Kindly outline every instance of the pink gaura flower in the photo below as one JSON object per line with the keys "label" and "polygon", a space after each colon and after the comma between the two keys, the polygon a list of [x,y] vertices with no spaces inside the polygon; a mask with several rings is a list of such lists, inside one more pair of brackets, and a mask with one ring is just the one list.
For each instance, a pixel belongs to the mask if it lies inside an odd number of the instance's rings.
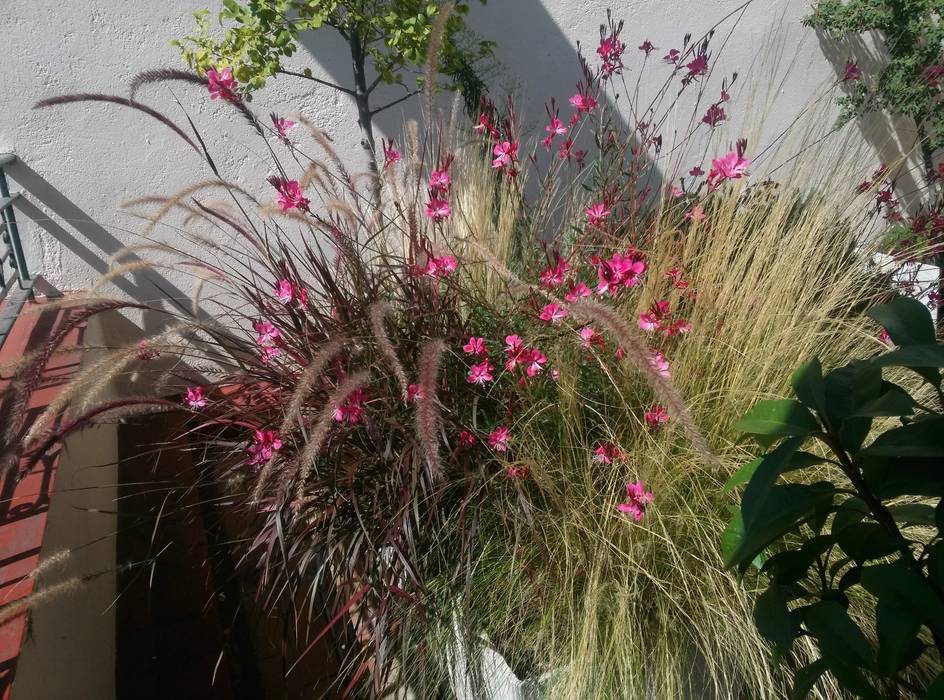
{"label": "pink gaura flower", "polygon": [[384,157],[384,169],[395,164],[401,160],[401,155],[400,151],[396,149],[394,140],[388,142],[384,139],[382,139],[382,145]]}
{"label": "pink gaura flower", "polygon": [[568,128],[558,117],[554,116],[551,119],[549,124],[545,128],[545,130],[552,138],[558,135],[564,135],[568,133]]}
{"label": "pink gaura flower", "polygon": [[684,216],[685,218],[694,222],[702,222],[706,217],[703,208],[698,205],[694,205]]}
{"label": "pink gaura flower", "polygon": [[280,332],[278,328],[274,326],[268,321],[261,320],[254,323],[253,327],[257,334],[256,342],[261,346],[272,346],[277,342],[280,336]]}
{"label": "pink gaura flower", "polygon": [[448,276],[457,269],[457,261],[452,255],[443,255],[445,256],[434,257],[430,259],[421,273],[429,277],[440,278]]}
{"label": "pink gaura flower", "polygon": [[547,361],[546,356],[538,350],[533,348],[529,348],[521,352],[519,356],[519,361],[525,368],[525,372],[528,377],[534,377],[542,371]]}
{"label": "pink gaura flower", "polygon": [[661,351],[650,349],[650,354],[648,361],[652,369],[660,376],[664,378],[670,378],[671,376],[668,360]]}
{"label": "pink gaura flower", "polygon": [[596,100],[589,94],[589,90],[585,93],[581,91],[569,98],[569,103],[577,110],[577,114],[583,114],[591,112],[598,104]]}
{"label": "pink gaura flower", "polygon": [[704,170],[699,166],[694,166],[689,172],[690,177],[699,177],[704,175]]}
{"label": "pink gaura flower", "polygon": [[435,196],[430,198],[425,210],[425,216],[437,222],[445,219],[449,217],[451,213],[451,208],[447,200]]}
{"label": "pink gaura flower", "polygon": [[599,226],[610,215],[611,211],[607,206],[605,202],[601,202],[592,205],[584,211],[590,225],[595,226]]}
{"label": "pink gaura flower", "polygon": [[556,382],[559,378],[560,376],[560,372],[555,368],[551,370],[550,375],[552,380]]}
{"label": "pink gaura flower", "polygon": [[289,180],[276,176],[270,176],[267,181],[278,191],[277,203],[281,206],[283,213],[293,209],[308,210],[310,202],[308,198],[304,197],[299,182],[295,180]]}
{"label": "pink gaura flower", "polygon": [[248,463],[250,465],[256,465],[265,463],[278,451],[282,448],[282,441],[278,432],[273,430],[258,430],[254,430],[253,443],[246,449],[250,456]]}
{"label": "pink gaura flower", "polygon": [[545,271],[541,272],[540,279],[541,284],[549,289],[552,289],[564,283],[571,268],[569,264],[559,254],[555,254],[555,263],[552,267],[549,263]]}
{"label": "pink gaura flower", "polygon": [[666,409],[662,406],[654,402],[649,410],[644,413],[645,420],[649,428],[656,431],[660,426],[669,420],[669,415]]}
{"label": "pink gaura flower", "polygon": [[674,287],[681,289],[689,287],[689,282],[682,279],[683,272],[680,268],[676,266],[667,271],[665,277],[672,280]]}
{"label": "pink gaura flower", "polygon": [[596,259],[599,281],[597,293],[601,295],[607,294],[613,296],[621,289],[635,286],[641,281],[641,275],[647,270],[647,265],[641,253],[637,251],[630,251],[625,255],[615,254],[608,260]]}
{"label": "pink gaura flower", "polygon": [[450,184],[450,178],[446,169],[433,170],[430,174],[429,185],[430,190],[444,193],[448,191]]}
{"label": "pink gaura flower", "polygon": [[487,354],[484,338],[471,336],[466,344],[462,348],[465,354],[477,356],[486,356]]}
{"label": "pink gaura flower", "polygon": [[500,426],[488,434],[487,440],[489,447],[498,452],[506,452],[508,448],[510,439],[509,428],[505,426]]}
{"label": "pink gaura flower", "polygon": [[846,62],[843,74],[842,82],[857,81],[861,80],[863,74],[861,69],[856,62],[850,59]]}
{"label": "pink gaura flower", "polygon": [[205,407],[207,402],[205,396],[205,391],[203,387],[196,386],[198,387],[188,387],[187,389],[185,402],[188,407],[192,409],[196,409]]}
{"label": "pink gaura flower", "polygon": [[275,288],[274,293],[277,299],[284,304],[288,304],[292,302],[295,297],[295,286],[290,279],[283,278],[278,281]]}
{"label": "pink gaura flower", "polygon": [[608,78],[613,74],[619,74],[623,67],[622,56],[626,46],[618,39],[619,27],[616,27],[608,36],[604,35],[601,29],[601,38],[597,49],[597,53],[601,60],[601,76],[604,80]]}
{"label": "pink gaura flower", "polygon": [[618,510],[623,513],[631,516],[637,522],[643,518],[647,507],[654,499],[652,492],[646,490],[641,481],[626,483],[626,500],[617,506]]}
{"label": "pink gaura flower", "polygon": [[570,289],[565,293],[564,297],[566,301],[572,302],[576,301],[580,298],[584,298],[592,296],[592,291],[585,283],[580,282],[575,284],[571,285]]}
{"label": "pink gaura flower", "polygon": [[470,447],[475,445],[478,440],[474,433],[466,429],[462,429],[458,437],[458,445],[461,447]]}
{"label": "pink gaura flower", "polygon": [[467,378],[467,383],[481,385],[493,381],[494,378],[492,374],[494,368],[487,359],[482,362],[471,366]]}
{"label": "pink gaura flower", "polygon": [[273,112],[270,116],[278,137],[282,142],[289,143],[288,133],[296,124],[295,122],[280,116]]}
{"label": "pink gaura flower", "polygon": [[[527,466],[522,465],[520,466],[509,466],[506,470],[506,475],[510,478],[522,479],[528,477],[530,472]],[[503,449],[498,451],[504,451]]]}
{"label": "pink gaura flower", "polygon": [[582,349],[589,350],[594,346],[603,347],[605,346],[605,342],[602,336],[591,327],[588,326],[580,329],[579,333]]}
{"label": "pink gaura flower", "polygon": [[594,449],[592,461],[610,465],[614,460],[623,459],[623,454],[616,446],[609,442],[604,442]]}
{"label": "pink gaura flower", "polygon": [[680,198],[685,195],[685,191],[681,188],[677,186],[673,185],[670,189],[670,194],[675,198]]}
{"label": "pink gaura flower", "polygon": [[539,316],[541,320],[551,323],[557,323],[568,316],[569,312],[564,308],[555,303],[551,303],[544,306]]}
{"label": "pink gaura flower", "polygon": [[506,345],[504,349],[509,356],[518,354],[523,347],[523,341],[521,337],[516,334],[505,336],[505,341]]}
{"label": "pink gaura flower", "polygon": [[680,56],[680,51],[674,48],[669,50],[668,54],[663,57],[663,61],[666,63],[675,65],[678,61]]}
{"label": "pink gaura flower", "polygon": [[412,402],[419,398],[422,398],[422,389],[421,385],[414,383],[408,384],[406,398],[407,402]]}
{"label": "pink gaura flower", "polygon": [[688,73],[682,81],[686,83],[689,82],[695,78],[707,74],[709,66],[707,56],[704,54],[699,54],[689,63],[686,66]]}
{"label": "pink gaura flower", "polygon": [[730,152],[721,158],[712,160],[712,169],[709,174],[707,180],[709,190],[715,190],[724,180],[731,179],[739,179],[748,174],[747,170],[751,161],[743,157],[743,152],[745,141],[738,142],[738,150]]}
{"label": "pink gaura flower", "polygon": [[280,355],[281,353],[278,347],[270,346],[262,346],[260,349],[260,358],[263,365],[268,365],[271,359]]}
{"label": "pink gaura flower", "polygon": [[513,163],[516,157],[518,146],[518,142],[504,141],[496,144],[493,149],[493,153],[494,157],[492,161],[492,167],[496,169],[501,169]]}
{"label": "pink gaura flower", "polygon": [[727,116],[724,109],[720,105],[712,104],[708,109],[706,113],[702,118],[702,122],[712,127],[716,126],[727,119]]}
{"label": "pink gaura flower", "polygon": [[237,101],[240,99],[237,91],[238,85],[232,74],[232,67],[226,67],[219,71],[212,69],[206,70],[206,76],[208,89],[211,100],[223,99],[229,101]]}
{"label": "pink gaura flower", "polygon": [[641,51],[648,57],[653,51],[657,49],[649,40],[646,40],[637,48]]}
{"label": "pink gaura flower", "polygon": [[877,335],[877,339],[882,343],[888,346],[894,346],[894,343],[891,338],[887,330],[883,326]]}
{"label": "pink gaura flower", "polygon": [[363,389],[357,389],[349,395],[342,405],[335,405],[335,409],[333,418],[335,422],[345,422],[352,425],[355,425],[361,422],[363,415],[363,403],[366,395]]}

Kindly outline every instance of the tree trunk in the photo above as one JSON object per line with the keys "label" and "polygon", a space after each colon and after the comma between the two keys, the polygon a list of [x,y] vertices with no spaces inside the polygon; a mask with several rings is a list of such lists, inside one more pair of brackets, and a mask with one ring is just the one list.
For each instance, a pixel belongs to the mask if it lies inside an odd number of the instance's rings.
{"label": "tree trunk", "polygon": [[355,31],[351,31],[349,43],[353,65],[354,77],[354,98],[358,112],[358,122],[362,135],[361,145],[368,157],[368,167],[372,176],[371,189],[371,200],[375,209],[379,209],[381,202],[381,191],[375,141],[372,123],[372,114],[370,109],[365,66],[365,55],[359,34]]}
{"label": "tree trunk", "polygon": [[[933,154],[930,147],[927,134],[923,125],[918,125],[918,132],[921,143],[921,153],[929,195],[929,211],[937,198],[935,184],[936,179],[933,161]],[[939,271],[938,273],[937,288],[938,300],[936,310],[936,324],[939,335],[944,328],[944,316],[941,312],[941,303],[944,299],[944,251],[937,251],[932,258]],[[944,245],[944,241],[932,241],[933,245],[940,246]]]}

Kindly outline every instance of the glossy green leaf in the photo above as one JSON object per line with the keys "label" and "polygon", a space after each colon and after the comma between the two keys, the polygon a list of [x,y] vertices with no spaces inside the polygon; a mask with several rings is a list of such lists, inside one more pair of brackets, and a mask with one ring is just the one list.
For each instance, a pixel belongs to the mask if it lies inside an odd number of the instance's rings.
{"label": "glossy green leaf", "polygon": [[788,653],[800,629],[798,617],[789,611],[788,606],[790,599],[778,586],[772,585],[760,595],[755,603],[753,614],[756,626],[763,637],[776,646],[781,654]]}
{"label": "glossy green leaf", "polygon": [[[722,493],[727,492],[749,481],[765,458],[759,457],[745,464],[732,475],[722,488]],[[782,470],[781,474],[810,467],[825,462],[826,458],[804,451],[797,451],[791,457],[786,467]]]}
{"label": "glossy green leaf", "polygon": [[819,425],[813,414],[798,401],[786,399],[779,400],[764,400],[757,403],[734,427],[741,432],[758,435],[777,436],[805,436],[819,429]]}
{"label": "glossy green leaf", "polygon": [[821,364],[818,358],[813,359],[797,368],[792,375],[791,384],[798,399],[808,408],[821,414],[825,414],[825,390]]}
{"label": "glossy green leaf", "polygon": [[927,504],[915,503],[909,504],[901,504],[889,506],[888,509],[897,523],[905,525],[917,525],[933,527],[936,523],[934,507]]}
{"label": "glossy green leaf", "polygon": [[863,633],[849,616],[847,610],[840,604],[830,600],[824,600],[816,603],[804,609],[804,625],[815,636],[824,655],[835,659],[842,663],[868,669],[874,666],[873,652]]}
{"label": "glossy green leaf", "polygon": [[873,307],[866,312],[868,316],[885,328],[894,343],[900,346],[931,344],[935,343],[935,333],[933,321],[929,309],[921,302],[908,297],[900,296],[887,304]]}
{"label": "glossy green leaf", "polygon": [[899,550],[899,540],[878,523],[872,522],[859,522],[843,529],[837,536],[837,542],[843,551],[859,563],[884,557]]}
{"label": "glossy green leaf", "polygon": [[863,587],[879,599],[912,615],[940,633],[944,631],[944,604],[923,578],[899,560],[892,563],[863,567],[861,582]]}
{"label": "glossy green leaf", "polygon": [[794,675],[794,683],[788,700],[805,700],[819,679],[828,668],[826,661],[822,659],[819,659],[814,662],[798,670]]}
{"label": "glossy green leaf", "polygon": [[876,608],[876,626],[878,642],[877,664],[881,672],[887,676],[894,676],[903,666],[911,654],[921,624],[920,620],[909,613],[891,604],[887,600],[879,599]]}
{"label": "glossy green leaf", "polygon": [[800,549],[780,552],[770,558],[764,563],[762,571],[767,574],[780,586],[796,583],[806,577],[808,570],[817,559],[832,546],[835,541],[833,537],[828,535],[819,535],[804,542]]}
{"label": "glossy green leaf", "polygon": [[780,475],[788,466],[792,457],[803,441],[803,437],[792,437],[784,442],[774,450],[762,458],[746,487],[742,498],[741,509],[746,530],[751,530],[758,514],[763,508],[771,488],[776,482]]}
{"label": "glossy green leaf", "polygon": [[944,416],[935,416],[930,418],[912,423],[884,432],[862,451],[865,455],[873,456],[918,457],[944,457]]}
{"label": "glossy green leaf", "polygon": [[881,395],[859,407],[853,412],[852,417],[904,416],[910,415],[914,408],[914,401],[906,391],[896,385],[884,382],[885,390]]}

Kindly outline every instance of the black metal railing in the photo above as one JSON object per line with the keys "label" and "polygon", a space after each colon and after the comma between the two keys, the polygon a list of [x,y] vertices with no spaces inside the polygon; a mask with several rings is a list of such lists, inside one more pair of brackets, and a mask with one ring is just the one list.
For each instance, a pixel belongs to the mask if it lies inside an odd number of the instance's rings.
{"label": "black metal railing", "polygon": [[11,194],[6,177],[5,168],[16,162],[17,158],[13,153],[0,154],[0,346],[1,348],[23,305],[32,295],[33,281],[29,273],[17,225],[13,204],[20,195],[19,191]]}

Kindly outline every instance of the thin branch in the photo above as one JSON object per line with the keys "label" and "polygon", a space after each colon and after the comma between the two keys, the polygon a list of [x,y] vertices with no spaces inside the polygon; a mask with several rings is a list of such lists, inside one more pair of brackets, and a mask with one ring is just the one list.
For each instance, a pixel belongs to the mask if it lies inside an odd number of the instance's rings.
{"label": "thin branch", "polygon": [[417,89],[410,92],[402,97],[395,100],[370,112],[371,116],[375,115],[402,102],[419,93],[423,91],[421,89]]}
{"label": "thin branch", "polygon": [[279,69],[279,73],[307,79],[317,83],[345,93],[350,95],[354,95],[354,91],[348,88],[311,76],[301,73],[284,69]]}
{"label": "thin branch", "polygon": [[371,94],[374,89],[378,86],[382,79],[382,75],[378,75],[368,87],[366,91],[367,95]]}

